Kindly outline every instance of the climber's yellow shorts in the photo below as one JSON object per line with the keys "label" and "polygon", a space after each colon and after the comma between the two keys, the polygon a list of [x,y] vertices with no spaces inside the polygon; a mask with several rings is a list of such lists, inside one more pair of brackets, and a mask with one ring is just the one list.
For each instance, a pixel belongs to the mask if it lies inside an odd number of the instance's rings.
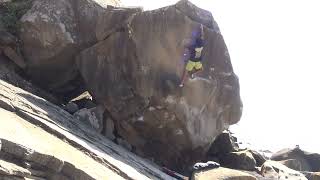
{"label": "climber's yellow shorts", "polygon": [[198,70],[202,69],[203,66],[201,62],[194,62],[189,60],[186,66],[186,70],[190,72],[191,71],[194,69]]}

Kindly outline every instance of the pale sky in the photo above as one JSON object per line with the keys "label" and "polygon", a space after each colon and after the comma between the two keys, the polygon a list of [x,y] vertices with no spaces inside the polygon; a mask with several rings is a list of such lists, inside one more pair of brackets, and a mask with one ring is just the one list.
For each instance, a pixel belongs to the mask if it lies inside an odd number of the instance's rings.
{"label": "pale sky", "polygon": [[[268,149],[275,151],[288,147],[293,147],[298,143],[302,149],[320,153],[320,73],[320,21],[319,0],[202,0],[191,0],[195,5],[211,11],[221,30],[229,50],[234,70],[240,79],[241,95],[244,106],[242,120],[231,128],[237,135],[241,139],[255,145],[257,148]],[[122,0],[123,4],[129,6],[143,6],[145,10],[149,10],[176,3],[178,0],[163,0],[159,1],[141,0]]]}

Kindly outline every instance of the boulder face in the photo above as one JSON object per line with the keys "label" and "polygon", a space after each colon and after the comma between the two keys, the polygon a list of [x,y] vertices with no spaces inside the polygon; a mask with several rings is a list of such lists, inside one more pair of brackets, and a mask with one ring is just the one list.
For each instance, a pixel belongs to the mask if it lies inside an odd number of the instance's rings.
{"label": "boulder face", "polygon": [[[21,27],[19,35],[23,43],[23,53],[26,59],[28,68],[27,72],[31,79],[46,88],[53,92],[66,94],[77,90],[81,83],[78,82],[79,74],[74,65],[75,61],[75,57],[80,51],[97,43],[97,36],[95,32],[106,11],[103,7],[93,0],[59,0],[55,1],[47,0],[34,0],[32,8],[21,18]],[[105,0],[102,5],[116,5],[119,3],[115,0]]]}
{"label": "boulder face", "polygon": [[[104,106],[114,121],[117,134],[129,142],[134,148],[136,153],[155,158],[158,163],[173,168],[185,166],[203,157],[216,136],[230,125],[239,122],[242,110],[242,105],[239,94],[239,84],[238,79],[233,70],[227,48],[219,29],[211,14],[207,11],[199,8],[187,1],[183,0],[175,5],[152,11],[140,12],[135,13],[128,17],[124,24],[110,33],[93,46],[81,52],[78,56],[76,62],[88,89],[96,101]],[[179,88],[179,83],[184,67],[182,57],[184,49],[183,42],[191,37],[192,31],[201,23],[205,25],[204,32],[205,41],[203,61],[204,69],[197,78],[187,81],[184,88]]]}

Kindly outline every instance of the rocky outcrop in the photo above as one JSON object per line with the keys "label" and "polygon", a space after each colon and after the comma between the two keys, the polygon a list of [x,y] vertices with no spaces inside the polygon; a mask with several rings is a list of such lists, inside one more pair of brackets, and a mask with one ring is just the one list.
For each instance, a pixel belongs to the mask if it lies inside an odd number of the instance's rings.
{"label": "rocky outcrop", "polygon": [[302,171],[309,171],[316,172],[320,171],[320,154],[307,152],[302,150],[298,147],[297,147],[293,149],[284,149],[272,155],[271,159],[276,161],[280,161],[284,160],[293,159],[300,162]]}
{"label": "rocky outcrop", "polygon": [[77,1],[71,0],[59,0],[55,1],[47,0],[35,0],[32,7],[21,19],[20,38],[24,44],[22,50],[27,62],[28,68],[27,72],[36,83],[48,89],[53,92],[64,95],[66,99],[76,95],[81,92],[82,83],[75,65],[75,56],[82,50],[95,44],[101,36],[100,31],[110,30],[113,26],[108,26],[109,30],[105,28],[103,21],[112,17],[112,14],[117,14],[111,23],[118,21],[119,24],[124,18],[125,14],[132,14],[132,11],[108,10],[99,5],[109,5],[114,6],[118,4],[116,0],[81,0]]}
{"label": "rocky outcrop", "polygon": [[[1,149],[0,154],[1,164],[0,173],[5,174],[11,179],[15,176],[24,176],[51,177],[52,170],[58,177],[51,179],[63,179],[60,175],[77,179],[172,179],[171,177],[161,172],[157,166],[139,157],[116,145],[98,133],[94,129],[87,126],[62,109],[43,99],[0,80],[0,125]],[[19,168],[19,173],[15,170]]]}
{"label": "rocky outcrop", "polygon": [[[107,5],[97,0],[59,0],[55,1],[47,0],[34,0],[32,8],[21,18],[21,27],[19,35],[23,45],[22,49],[27,63],[26,72],[34,82],[61,96],[65,100],[70,100],[84,91],[88,90],[99,107],[103,107],[103,114],[108,114],[108,119],[104,117],[94,118],[89,113],[86,119],[100,132],[107,134],[112,139],[111,131],[115,132],[118,138],[125,140],[137,154],[153,158],[158,163],[172,168],[185,167],[204,157],[215,137],[230,125],[239,122],[242,110],[242,104],[240,99],[238,79],[233,70],[227,48],[220,31],[210,12],[199,8],[188,1],[183,0],[174,5],[152,11],[143,12],[139,9],[129,9],[116,7],[118,2],[112,1],[104,1]],[[192,33],[199,24],[204,24],[205,45],[203,57],[204,69],[200,77],[188,82],[183,89],[178,87],[184,66],[182,59],[184,48],[183,42],[191,38]],[[107,132],[105,120],[111,120],[115,128]],[[95,122],[102,119],[102,123]]]}
{"label": "rocky outcrop", "polygon": [[248,180],[257,180],[257,178],[247,173],[236,170],[229,169],[227,168],[219,168],[215,169],[206,171],[195,172],[192,176],[191,180],[213,180]]}
{"label": "rocky outcrop", "polygon": [[[237,77],[233,72],[229,55],[221,34],[210,13],[195,6],[187,1],[181,1],[176,5],[163,8],[157,10],[137,13],[131,16],[123,27],[95,45],[81,52],[77,59],[77,64],[91,94],[99,104],[103,104],[115,122],[117,133],[135,147],[137,153],[153,157],[158,162],[170,167],[177,167],[188,164],[193,161],[203,157],[215,137],[230,125],[239,121],[242,106],[239,95],[239,86]],[[184,48],[182,42],[191,36],[192,32],[201,23],[207,25],[205,29],[204,70],[199,78],[188,82],[181,90],[178,86],[184,66],[181,57]]]}
{"label": "rocky outcrop", "polygon": [[254,150],[246,149],[240,149],[238,145],[237,138],[231,135],[231,133],[227,131],[225,131],[219,135],[212,144],[207,154],[207,158],[218,162],[221,163],[222,166],[236,169],[249,170],[255,170],[256,166],[260,167],[266,160],[266,159],[263,155],[258,152]]}

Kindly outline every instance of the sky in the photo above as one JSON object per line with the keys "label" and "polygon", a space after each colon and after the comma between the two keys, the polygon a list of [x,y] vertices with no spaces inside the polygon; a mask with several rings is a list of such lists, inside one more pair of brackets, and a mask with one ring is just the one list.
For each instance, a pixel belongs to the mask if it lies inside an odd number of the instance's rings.
{"label": "sky", "polygon": [[[221,30],[228,48],[235,73],[239,76],[241,92],[241,97],[244,105],[242,119],[237,125],[233,125],[231,129],[240,140],[250,143],[257,148],[275,151],[285,148],[292,148],[296,145],[307,151],[320,153],[320,57],[320,25],[319,21],[320,15],[319,7],[320,3],[314,0],[199,0],[191,0],[195,5],[211,11]],[[122,0],[123,4],[129,6],[143,6],[146,11],[177,3],[177,0],[163,0],[159,1],[141,0]]]}

